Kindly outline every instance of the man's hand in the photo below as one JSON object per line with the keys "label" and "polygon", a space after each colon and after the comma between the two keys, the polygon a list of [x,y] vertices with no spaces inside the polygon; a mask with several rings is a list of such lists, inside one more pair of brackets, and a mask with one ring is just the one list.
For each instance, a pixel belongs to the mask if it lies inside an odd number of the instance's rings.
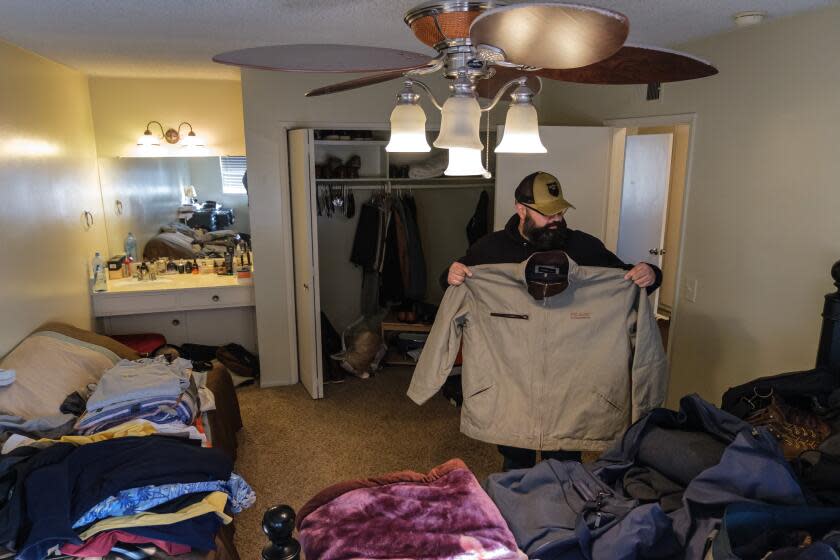
{"label": "man's hand", "polygon": [[[656,275],[653,269],[649,264],[642,262],[633,267],[630,271],[628,271],[624,278],[633,281],[638,286],[642,288],[646,288],[654,283],[656,279]],[[450,279],[452,276],[452,270],[450,267]]]}
{"label": "man's hand", "polygon": [[457,286],[462,284],[467,277],[472,277],[472,271],[465,265],[456,261],[450,266],[447,281],[450,286]]}

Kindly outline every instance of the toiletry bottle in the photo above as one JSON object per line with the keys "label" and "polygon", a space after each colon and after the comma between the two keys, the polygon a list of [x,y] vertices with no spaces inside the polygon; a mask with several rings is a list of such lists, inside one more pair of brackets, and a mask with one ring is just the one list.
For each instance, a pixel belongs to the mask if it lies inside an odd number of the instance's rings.
{"label": "toiletry bottle", "polygon": [[182,259],[178,261],[177,266],[177,270],[179,274],[185,274],[186,270],[185,267],[186,266],[183,260]]}
{"label": "toiletry bottle", "polygon": [[193,267],[192,263],[188,260],[187,260],[184,265],[184,273],[187,274],[191,274],[193,271]]}
{"label": "toiletry bottle", "polygon": [[129,278],[132,276],[131,271],[131,258],[129,255],[125,255],[123,262],[123,278]]}
{"label": "toiletry bottle", "polygon": [[92,263],[94,284],[93,288],[95,292],[103,292],[107,290],[107,276],[102,258],[99,252],[96,252]]}
{"label": "toiletry bottle", "polygon": [[224,264],[225,269],[224,274],[228,275],[232,275],[234,271],[233,268],[233,256],[234,258],[233,251],[229,250],[225,253]]}
{"label": "toiletry bottle", "polygon": [[137,260],[137,254],[136,239],[130,231],[125,240],[124,246],[125,254],[133,260]]}
{"label": "toiletry bottle", "polygon": [[175,262],[171,257],[167,262],[166,266],[166,270],[167,274],[175,274],[178,272],[176,263]]}
{"label": "toiletry bottle", "polygon": [[196,259],[194,259],[193,262],[192,274],[196,274],[196,275],[200,273],[200,269],[198,263]]}

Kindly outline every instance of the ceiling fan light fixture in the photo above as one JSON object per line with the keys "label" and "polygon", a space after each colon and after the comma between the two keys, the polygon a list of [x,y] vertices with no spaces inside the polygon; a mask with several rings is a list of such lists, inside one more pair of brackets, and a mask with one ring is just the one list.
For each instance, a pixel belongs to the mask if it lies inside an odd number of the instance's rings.
{"label": "ceiling fan light fixture", "polygon": [[508,110],[502,140],[495,149],[495,153],[546,153],[547,150],[540,140],[537,110],[531,102],[533,94],[527,87],[521,86],[512,93],[513,101]]}
{"label": "ceiling fan light fixture", "polygon": [[398,95],[398,101],[390,116],[391,132],[390,140],[385,149],[388,152],[401,152],[414,153],[431,151],[426,136],[426,115],[419,103],[419,95],[414,92],[411,86],[411,82],[407,82],[405,87]]}
{"label": "ceiling fan light fixture", "polygon": [[455,148],[470,149],[479,151],[483,149],[483,145],[480,139],[481,108],[477,99],[474,95],[467,96],[455,95],[449,97],[443,105],[441,117],[441,128],[438,136],[434,143],[435,147],[447,149]]}
{"label": "ceiling fan light fixture", "polygon": [[460,148],[456,147],[448,149],[448,165],[443,174],[447,176],[487,176],[489,175],[482,163],[481,158],[482,150],[478,149]]}

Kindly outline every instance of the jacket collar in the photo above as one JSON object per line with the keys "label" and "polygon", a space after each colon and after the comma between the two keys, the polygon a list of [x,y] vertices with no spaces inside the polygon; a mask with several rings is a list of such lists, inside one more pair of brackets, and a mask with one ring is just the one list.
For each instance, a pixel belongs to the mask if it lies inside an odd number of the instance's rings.
{"label": "jacket collar", "polygon": [[580,272],[579,267],[576,262],[566,255],[568,263],[568,282],[563,284],[542,284],[533,282],[529,283],[526,276],[526,271],[529,263],[536,255],[549,255],[553,253],[564,254],[564,251],[556,250],[558,251],[551,251],[534,253],[529,257],[518,265],[517,270],[517,278],[526,290],[536,299],[543,299],[547,297],[551,297],[560,293],[576,282],[579,278]]}

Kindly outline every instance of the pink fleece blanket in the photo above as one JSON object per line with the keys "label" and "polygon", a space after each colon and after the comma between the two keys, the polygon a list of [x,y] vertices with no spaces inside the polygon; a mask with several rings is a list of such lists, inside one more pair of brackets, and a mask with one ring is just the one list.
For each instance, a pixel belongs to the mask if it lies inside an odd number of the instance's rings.
{"label": "pink fleece blanket", "polygon": [[407,471],[392,473],[375,478],[339,483],[320,492],[300,510],[297,523],[301,543],[307,560],[392,559],[422,558],[427,559],[487,559],[502,560],[527,558],[517,548],[514,538],[496,506],[485,493],[472,473],[460,459],[453,459],[431,471],[428,475]]}

